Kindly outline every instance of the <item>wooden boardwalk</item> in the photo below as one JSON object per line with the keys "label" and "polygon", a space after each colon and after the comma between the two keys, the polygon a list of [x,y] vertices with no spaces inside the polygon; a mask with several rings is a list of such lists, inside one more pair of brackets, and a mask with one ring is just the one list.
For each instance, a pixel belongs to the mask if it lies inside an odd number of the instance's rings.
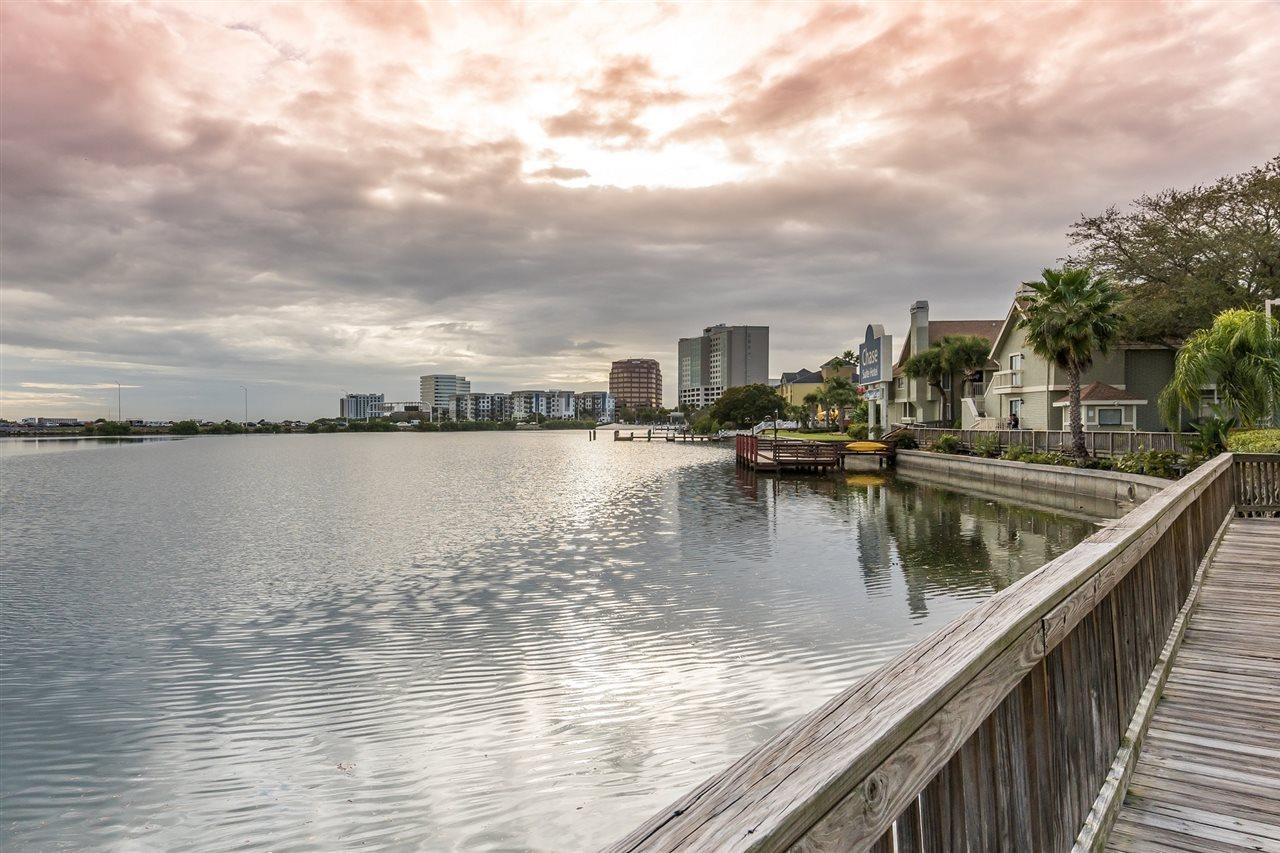
{"label": "wooden boardwalk", "polygon": [[1143,744],[1124,804],[1106,842],[1108,851],[1280,851],[1280,519],[1241,518],[1232,521],[1204,577],[1199,596]]}

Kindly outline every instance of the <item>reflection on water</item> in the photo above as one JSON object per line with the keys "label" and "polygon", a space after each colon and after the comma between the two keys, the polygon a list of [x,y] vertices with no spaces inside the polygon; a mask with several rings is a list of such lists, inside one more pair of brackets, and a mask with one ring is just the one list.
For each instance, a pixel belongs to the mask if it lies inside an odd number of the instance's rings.
{"label": "reflection on water", "polygon": [[576,433],[228,437],[162,443],[125,453],[60,453],[5,457],[3,470],[3,728],[0,734],[0,837],[6,849],[118,846],[232,848],[581,849],[610,840],[905,647],[1087,535],[1092,524],[885,477],[758,479],[737,471],[723,447],[591,442]]}
{"label": "reflection on water", "polygon": [[148,436],[114,436],[92,437],[68,436],[26,437],[0,437],[0,458],[4,458],[56,451],[132,447],[148,443],[181,440],[180,436]]}

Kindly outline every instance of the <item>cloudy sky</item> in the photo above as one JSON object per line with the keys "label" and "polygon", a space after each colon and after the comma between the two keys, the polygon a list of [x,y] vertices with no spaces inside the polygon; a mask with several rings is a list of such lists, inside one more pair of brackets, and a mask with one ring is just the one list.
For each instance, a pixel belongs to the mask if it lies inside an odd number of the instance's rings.
{"label": "cloudy sky", "polygon": [[463,372],[478,390],[605,387],[611,358],[659,357],[673,398],[676,340],[718,321],[772,326],[771,373],[810,366],[854,344],[869,321],[900,331],[912,300],[930,299],[935,318],[1002,316],[1014,284],[1065,254],[1064,233],[1073,218],[1166,186],[1192,184],[1263,162],[1280,146],[1280,7],[1273,3],[864,4],[152,3],[0,3],[1,415],[107,415],[122,382],[127,416],[236,417],[247,385],[253,418],[334,414],[341,389],[383,391],[391,399],[415,399],[420,372]]}

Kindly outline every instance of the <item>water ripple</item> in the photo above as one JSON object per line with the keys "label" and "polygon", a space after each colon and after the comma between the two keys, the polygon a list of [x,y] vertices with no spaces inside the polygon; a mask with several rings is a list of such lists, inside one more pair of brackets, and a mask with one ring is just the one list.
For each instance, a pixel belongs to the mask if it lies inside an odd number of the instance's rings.
{"label": "water ripple", "polygon": [[935,628],[1087,535],[1090,524],[884,478],[759,480],[736,473],[724,448],[586,441],[581,434],[248,436],[3,456],[0,700],[0,838],[6,850],[113,848],[582,850],[608,841]]}

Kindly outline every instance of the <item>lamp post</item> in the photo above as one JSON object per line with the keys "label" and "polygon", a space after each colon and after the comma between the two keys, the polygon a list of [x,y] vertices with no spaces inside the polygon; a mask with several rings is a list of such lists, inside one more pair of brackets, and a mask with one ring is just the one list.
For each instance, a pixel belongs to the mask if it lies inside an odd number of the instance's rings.
{"label": "lamp post", "polygon": [[117,416],[119,422],[123,422],[122,411],[122,398],[121,383],[116,380],[117,390]]}
{"label": "lamp post", "polygon": [[[1280,299],[1267,299],[1264,301],[1265,313],[1267,319],[1268,335],[1274,335],[1274,330],[1272,323],[1272,309],[1276,306],[1280,306]],[[1268,414],[1268,421],[1271,426],[1276,426],[1277,402],[1273,392],[1270,396],[1270,404]]]}
{"label": "lamp post", "polygon": [[249,421],[248,416],[248,396],[247,387],[243,386],[239,386],[243,392],[244,396],[244,419],[243,423],[247,426]]}

